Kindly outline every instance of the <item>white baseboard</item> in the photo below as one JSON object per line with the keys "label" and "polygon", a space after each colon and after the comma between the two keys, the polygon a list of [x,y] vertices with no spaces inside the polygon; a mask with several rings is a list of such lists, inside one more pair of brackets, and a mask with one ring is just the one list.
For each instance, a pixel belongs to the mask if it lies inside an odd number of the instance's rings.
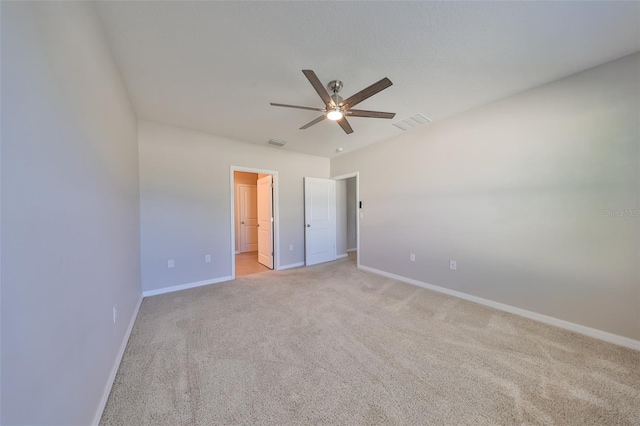
{"label": "white baseboard", "polygon": [[306,265],[305,264],[305,262],[299,262],[297,263],[279,266],[278,269],[279,270],[284,270],[298,267]]}
{"label": "white baseboard", "polygon": [[336,255],[336,259],[340,259],[343,258],[348,257],[348,253],[346,253],[342,254]]}
{"label": "white baseboard", "polygon": [[349,248],[351,249],[347,249],[347,253],[355,251],[357,251],[357,248]]}
{"label": "white baseboard", "polygon": [[604,341],[637,350],[640,350],[640,341],[578,324],[537,313],[497,302],[442,287],[437,286],[377,269],[362,265],[358,265],[360,269],[401,281],[424,288],[456,297],[524,317],[555,326]]}
{"label": "white baseboard", "polygon": [[235,251],[236,256],[237,255],[243,253],[240,251]]}
{"label": "white baseboard", "polygon": [[101,418],[107,402],[124,353],[142,302],[144,297],[142,294],[137,303],[120,347],[108,379],[101,399],[92,424],[92,425],[98,426]]}
{"label": "white baseboard", "polygon": [[190,283],[169,287],[153,290],[144,291],[142,296],[146,297],[158,295],[193,288],[213,284],[229,281],[233,279],[232,275],[213,279]]}

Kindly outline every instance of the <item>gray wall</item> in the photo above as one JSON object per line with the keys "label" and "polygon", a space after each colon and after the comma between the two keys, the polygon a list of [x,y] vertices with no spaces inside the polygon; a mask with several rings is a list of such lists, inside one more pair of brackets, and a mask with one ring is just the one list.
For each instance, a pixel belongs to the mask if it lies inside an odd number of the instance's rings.
{"label": "gray wall", "polygon": [[[141,193],[141,245],[143,290],[147,291],[225,277],[231,275],[230,176],[230,165],[279,171],[280,206],[279,206],[281,258],[278,263],[284,266],[304,261],[304,225],[303,176],[326,178],[329,176],[329,160],[279,149],[274,147],[252,144],[146,121],[139,121],[139,136]],[[168,259],[175,259],[175,268],[167,269]],[[212,263],[204,263],[205,254],[212,254]],[[289,251],[291,243],[295,249]]]}
{"label": "gray wall", "polygon": [[[139,264],[139,191],[136,119],[125,88],[112,59],[98,18],[91,3],[54,3],[2,2],[2,177],[1,366],[2,424],[86,425],[93,421],[136,304],[141,295]],[[112,308],[118,306],[119,317],[115,325],[112,319]]]}
{"label": "gray wall", "polygon": [[[635,54],[416,130],[331,160],[331,175],[360,171],[360,197],[364,204],[364,217],[361,221],[361,261],[363,265],[634,339],[640,339],[639,219],[623,212],[636,212],[639,207],[639,144],[640,54]],[[458,260],[458,271],[449,270],[449,259]],[[409,262],[409,253],[416,253],[416,263]]]}

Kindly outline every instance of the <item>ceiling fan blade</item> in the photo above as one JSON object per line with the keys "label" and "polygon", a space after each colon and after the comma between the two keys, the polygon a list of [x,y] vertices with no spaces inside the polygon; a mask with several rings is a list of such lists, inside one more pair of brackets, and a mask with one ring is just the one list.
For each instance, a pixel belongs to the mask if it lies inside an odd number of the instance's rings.
{"label": "ceiling fan blade", "polygon": [[343,101],[340,105],[346,109],[350,108],[372,96],[381,91],[387,88],[393,84],[389,79],[385,77],[379,81],[371,85]]}
{"label": "ceiling fan blade", "polygon": [[310,107],[293,105],[276,103],[270,103],[270,105],[279,107],[283,107],[301,109],[317,111],[321,111],[323,112],[326,110],[322,108]]}
{"label": "ceiling fan blade", "polygon": [[322,121],[326,118],[326,115],[323,115],[319,117],[301,127],[300,129],[306,129]]}
{"label": "ceiling fan blade", "polygon": [[321,98],[326,105],[330,106],[334,106],[334,103],[329,94],[314,72],[311,70],[302,70],[302,71]]}
{"label": "ceiling fan blade", "polygon": [[347,120],[345,116],[341,119],[336,121],[345,132],[346,133],[348,134],[353,133],[353,130]]}
{"label": "ceiling fan blade", "polygon": [[351,116],[358,117],[382,118],[389,119],[393,118],[395,115],[395,113],[385,112],[374,111],[362,110],[354,110],[352,109],[347,111],[347,114]]}

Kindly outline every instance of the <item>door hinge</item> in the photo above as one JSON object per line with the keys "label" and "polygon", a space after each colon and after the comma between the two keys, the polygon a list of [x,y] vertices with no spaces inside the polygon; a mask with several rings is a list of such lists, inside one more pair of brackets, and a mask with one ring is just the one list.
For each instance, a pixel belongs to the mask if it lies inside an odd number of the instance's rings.
{"label": "door hinge", "polygon": [[274,218],[272,216],[271,218],[271,222],[273,223],[274,222]]}
{"label": "door hinge", "polygon": [[271,252],[271,256],[274,256],[274,252]]}

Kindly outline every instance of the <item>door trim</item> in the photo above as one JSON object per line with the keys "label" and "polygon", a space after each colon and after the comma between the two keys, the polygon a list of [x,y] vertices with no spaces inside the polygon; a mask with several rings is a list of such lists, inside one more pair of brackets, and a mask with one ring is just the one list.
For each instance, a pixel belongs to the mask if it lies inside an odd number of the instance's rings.
{"label": "door trim", "polygon": [[274,228],[273,232],[274,236],[274,270],[280,270],[280,238],[279,215],[279,182],[278,171],[237,166],[230,166],[230,220],[231,240],[230,244],[231,272],[231,279],[236,279],[235,256],[235,180],[234,171],[262,174],[269,174],[273,176],[273,182],[274,186],[273,190]]}
{"label": "door trim", "polygon": [[[357,266],[359,269],[361,265],[360,261],[361,257],[360,242],[360,216],[361,210],[357,204],[356,206],[356,234],[357,232],[356,238],[357,262]],[[330,178],[337,181],[355,177],[356,179],[356,203],[360,202],[359,177],[359,172],[353,172],[337,176]]]}

